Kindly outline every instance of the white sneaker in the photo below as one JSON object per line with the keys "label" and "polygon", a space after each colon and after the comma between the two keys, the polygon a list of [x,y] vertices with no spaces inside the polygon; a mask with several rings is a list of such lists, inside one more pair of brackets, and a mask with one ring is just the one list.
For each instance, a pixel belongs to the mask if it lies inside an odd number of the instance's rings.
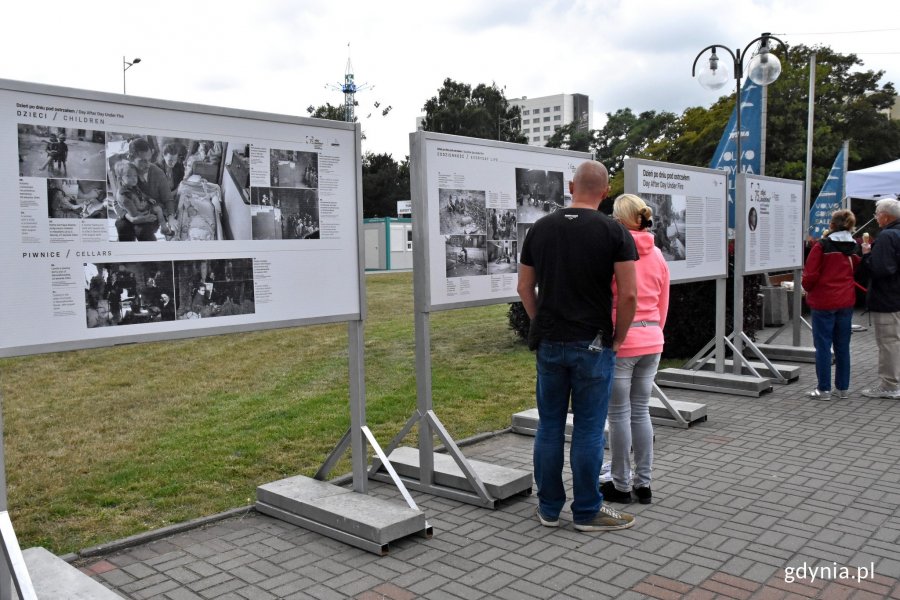
{"label": "white sneaker", "polygon": [[862,391],[863,395],[870,398],[877,398],[900,399],[900,389],[887,389],[879,385],[877,385]]}

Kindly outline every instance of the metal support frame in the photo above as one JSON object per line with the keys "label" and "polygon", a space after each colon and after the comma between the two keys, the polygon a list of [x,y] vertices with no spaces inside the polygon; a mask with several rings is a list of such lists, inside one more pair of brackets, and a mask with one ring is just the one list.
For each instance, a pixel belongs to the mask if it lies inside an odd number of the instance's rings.
{"label": "metal support frame", "polygon": [[690,424],[680,413],[677,409],[674,408],[665,394],[654,381],[652,385],[653,390],[658,398],[660,400],[675,422],[674,426],[682,428],[689,428]]}
{"label": "metal support frame", "polygon": [[[394,451],[414,427],[418,425],[419,479],[396,477],[413,490],[493,509],[497,507],[499,500],[490,495],[479,477],[433,410],[431,387],[430,314],[423,311],[416,311],[415,318],[417,409],[388,446],[387,455]],[[449,454],[465,476],[474,493],[437,484],[434,475],[434,435],[439,437]],[[379,457],[369,470],[369,478],[386,482],[389,478],[379,470],[383,466],[388,469],[386,457]]]}
{"label": "metal support frame", "polygon": [[325,460],[315,475],[315,479],[324,481],[347,449],[352,447],[351,456],[354,492],[366,494],[368,481],[366,441],[376,455],[375,462],[386,469],[389,476],[386,481],[395,485],[410,508],[420,510],[388,459],[387,453],[383,451],[374,435],[365,423],[365,384],[363,356],[364,350],[362,320],[348,323],[350,343],[349,367],[350,377],[350,401],[351,425]]}
{"label": "metal support frame", "polygon": [[4,559],[0,565],[0,600],[12,600],[17,597],[11,592],[13,586],[20,600],[38,600],[8,512],[8,504],[5,462],[5,454],[3,434],[4,426],[2,404],[2,392],[0,392],[0,542]]}

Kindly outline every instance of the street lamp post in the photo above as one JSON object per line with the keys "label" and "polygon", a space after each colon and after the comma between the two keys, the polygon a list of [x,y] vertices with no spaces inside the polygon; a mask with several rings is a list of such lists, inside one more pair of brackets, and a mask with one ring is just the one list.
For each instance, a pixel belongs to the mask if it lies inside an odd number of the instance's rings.
{"label": "street lamp post", "polygon": [[[748,43],[743,52],[738,48],[733,52],[729,47],[719,44],[710,45],[699,52],[693,63],[692,74],[705,89],[717,90],[725,86],[732,74],[736,82],[735,135],[735,147],[736,153],[734,178],[735,184],[735,203],[737,192],[737,176],[741,171],[742,156],[741,141],[741,101],[744,60],[751,47],[758,42],[758,47],[748,64],[748,77],[759,86],[767,86],[777,80],[782,70],[780,61],[771,51],[769,43],[774,40],[787,52],[787,48],[781,40],[766,32]],[[741,352],[743,332],[743,279],[737,276],[739,264],[743,265],[744,251],[743,229],[735,223],[735,263],[733,324],[733,365],[735,374],[742,373],[742,365],[739,356]],[[716,372],[724,372],[724,319],[716,321]],[[717,279],[716,300],[717,315],[725,315],[726,293],[725,279]],[[722,65],[716,49],[722,49],[732,58],[731,73],[727,61]],[[706,64],[697,73],[697,62],[709,50],[710,55]]]}
{"label": "street lamp post", "polygon": [[126,79],[125,72],[131,67],[141,62],[141,58],[135,58],[130,62],[125,59],[125,56],[122,57],[123,67],[123,95],[126,94]]}
{"label": "street lamp post", "polygon": [[[738,48],[733,53],[729,47],[719,44],[714,44],[702,49],[695,58],[692,68],[692,77],[697,77],[699,83],[706,89],[717,90],[725,86],[730,76],[727,63],[722,65],[716,51],[721,48],[732,57],[732,70],[736,84],[736,173],[741,173],[741,86],[744,66],[743,61],[752,45],[759,42],[759,47],[748,64],[749,78],[758,85],[766,86],[776,81],[782,70],[780,60],[770,52],[769,41],[774,40],[786,50],[785,44],[779,39],[766,32],[748,43],[743,52]],[[697,72],[697,64],[702,55],[710,50],[709,62]]]}

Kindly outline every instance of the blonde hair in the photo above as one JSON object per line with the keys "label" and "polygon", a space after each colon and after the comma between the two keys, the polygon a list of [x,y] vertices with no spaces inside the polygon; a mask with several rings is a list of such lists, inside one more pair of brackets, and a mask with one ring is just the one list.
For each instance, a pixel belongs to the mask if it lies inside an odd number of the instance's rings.
{"label": "blonde hair", "polygon": [[622,194],[616,198],[613,208],[613,216],[629,229],[640,230],[647,228],[652,217],[652,210],[639,196],[632,194]]}

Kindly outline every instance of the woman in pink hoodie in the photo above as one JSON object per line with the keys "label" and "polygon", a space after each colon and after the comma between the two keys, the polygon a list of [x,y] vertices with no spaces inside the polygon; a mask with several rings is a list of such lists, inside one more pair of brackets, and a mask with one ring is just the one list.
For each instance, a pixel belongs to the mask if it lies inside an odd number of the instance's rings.
{"label": "woman in pink hoodie", "polygon": [[[652,496],[650,486],[653,455],[653,431],[649,413],[649,399],[664,343],[663,330],[668,310],[670,277],[667,263],[654,243],[654,235],[650,232],[652,211],[639,196],[624,193],[614,201],[613,216],[627,228],[633,237],[639,256],[635,264],[637,276],[638,302],[633,324],[617,354],[612,394],[608,416],[610,433],[611,465],[612,481],[604,482],[600,488],[605,501],[630,503],[632,488],[640,503],[649,505]],[[632,448],[634,455],[634,476],[633,483],[630,455]]]}

